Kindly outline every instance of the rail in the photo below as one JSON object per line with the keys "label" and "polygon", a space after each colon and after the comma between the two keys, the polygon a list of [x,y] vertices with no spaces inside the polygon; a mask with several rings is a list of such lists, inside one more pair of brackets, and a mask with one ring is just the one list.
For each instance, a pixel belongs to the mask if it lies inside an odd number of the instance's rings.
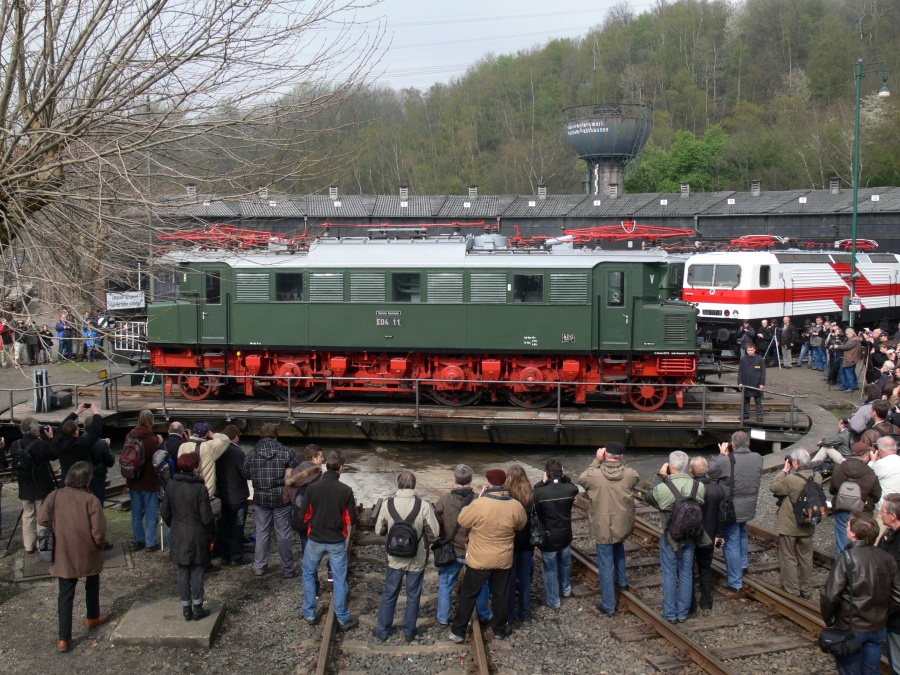
{"label": "rail", "polygon": [[[104,393],[104,409],[119,411],[118,388],[118,380],[127,375],[123,373],[109,377],[104,377],[89,383],[56,383],[51,386],[53,390],[73,390],[73,405],[78,406],[79,402],[79,390],[91,388],[102,385]],[[32,396],[38,390],[47,388],[45,386],[34,385],[29,387],[7,388],[0,389],[0,392],[7,392],[9,407],[10,424],[16,423],[15,414],[15,394],[19,392],[29,392]],[[112,393],[112,400],[108,399],[110,388]]]}
{"label": "rail", "polygon": [[[404,378],[313,376],[257,376],[221,374],[217,373],[203,374],[197,373],[196,377],[216,383],[210,386],[219,387],[222,380],[235,380],[271,383],[274,379],[287,384],[284,390],[288,411],[288,419],[293,419],[293,405],[302,401],[294,401],[292,393],[298,390],[304,392],[312,387],[298,387],[298,383],[311,382],[318,389],[328,391],[343,382],[364,382],[384,385],[382,389],[374,388],[365,392],[371,394],[386,394],[401,393],[414,394],[415,404],[415,418],[412,423],[414,427],[421,426],[422,384],[446,383],[458,387],[475,385],[494,386],[498,384],[534,387],[539,383],[519,380],[490,380],[468,379],[464,380]],[[616,382],[558,381],[544,384],[552,385],[555,390],[556,420],[556,430],[563,430],[563,402],[568,392],[580,386],[592,387],[593,392],[601,395],[614,390],[616,395],[622,395],[621,390],[645,387],[646,383]],[[736,385],[708,384],[704,383],[689,386],[691,391],[700,390],[700,421],[698,430],[705,430],[708,423],[708,396],[712,388],[740,389]],[[807,394],[792,394],[765,390],[766,395],[784,398],[789,401],[789,430],[796,428],[797,399],[809,398]],[[163,413],[168,415],[166,387],[167,374],[153,373],[160,376]],[[652,383],[653,388],[674,389],[685,389],[685,384]],[[535,406],[531,409],[547,408],[549,404],[545,406]],[[181,374],[171,374],[176,378]]]}
{"label": "rail", "polygon": [[[329,665],[331,658],[331,654],[332,642],[336,628],[337,620],[334,604],[334,594],[332,594],[332,598],[323,630],[323,635],[319,651],[315,673],[318,675],[325,675],[329,670]],[[355,529],[355,525],[348,526],[347,547],[347,555],[349,556],[352,544],[352,539]]]}

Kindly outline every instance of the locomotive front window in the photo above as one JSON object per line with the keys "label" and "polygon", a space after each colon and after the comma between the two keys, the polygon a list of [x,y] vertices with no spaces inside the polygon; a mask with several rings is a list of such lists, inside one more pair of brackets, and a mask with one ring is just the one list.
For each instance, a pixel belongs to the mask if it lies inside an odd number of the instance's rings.
{"label": "locomotive front window", "polygon": [[421,302],[421,275],[418,273],[395,273],[393,276],[393,302]]}
{"label": "locomotive front window", "polygon": [[714,286],[719,287],[726,287],[733,288],[740,282],[741,270],[740,266],[734,265],[716,265],[715,268]]}
{"label": "locomotive front window", "polygon": [[303,300],[303,273],[276,273],[276,299],[280,302],[297,302]]}
{"label": "locomotive front window", "polygon": [[543,275],[517,275],[514,275],[514,303],[543,303]]}
{"label": "locomotive front window", "polygon": [[216,305],[221,304],[221,276],[220,272],[205,272],[205,296],[206,304],[211,304]]}
{"label": "locomotive front window", "polygon": [[693,286],[712,286],[714,267],[713,265],[695,264],[690,267],[688,273],[688,282]]}
{"label": "locomotive front window", "polygon": [[607,281],[607,306],[624,306],[624,272],[620,271],[609,271]]}

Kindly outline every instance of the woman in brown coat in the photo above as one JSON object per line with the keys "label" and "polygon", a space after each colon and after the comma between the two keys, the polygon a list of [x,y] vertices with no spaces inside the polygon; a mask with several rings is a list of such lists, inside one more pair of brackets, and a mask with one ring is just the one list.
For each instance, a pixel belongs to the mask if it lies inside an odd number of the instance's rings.
{"label": "woman in brown coat", "polygon": [[68,652],[71,646],[73,601],[79,577],[86,577],[85,588],[87,611],[85,625],[90,629],[108,622],[112,614],[100,614],[99,589],[99,577],[104,565],[103,552],[106,539],[107,523],[99,501],[90,490],[93,468],[89,462],[80,461],[74,464],[67,473],[64,487],[53,492],[42,503],[39,515],[39,523],[43,526],[51,525],[55,534],[55,548],[54,559],[50,567],[50,574],[58,578],[58,652]]}

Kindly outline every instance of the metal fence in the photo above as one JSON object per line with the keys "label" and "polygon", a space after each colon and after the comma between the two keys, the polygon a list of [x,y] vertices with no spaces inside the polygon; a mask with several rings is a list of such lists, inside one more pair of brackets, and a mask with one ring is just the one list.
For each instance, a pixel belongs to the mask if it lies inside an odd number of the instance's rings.
{"label": "metal fence", "polygon": [[141,353],[147,351],[147,321],[129,321],[117,324],[112,336],[112,347],[115,352]]}

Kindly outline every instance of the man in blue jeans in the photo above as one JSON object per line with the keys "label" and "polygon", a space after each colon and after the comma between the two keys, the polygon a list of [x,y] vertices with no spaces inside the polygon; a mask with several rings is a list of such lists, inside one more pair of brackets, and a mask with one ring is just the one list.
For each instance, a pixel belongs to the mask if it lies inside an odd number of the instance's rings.
{"label": "man in blue jeans", "polygon": [[334,582],[334,605],[339,631],[346,632],[357,626],[360,621],[349,612],[347,573],[348,561],[346,541],[349,527],[355,525],[357,518],[355,500],[352,488],[339,481],[344,465],[344,455],[338,451],[331,451],[326,460],[326,471],[320,479],[309,485],[299,507],[301,521],[306,523],[308,540],[302,563],[304,591],[303,615],[309,625],[315,625],[319,620],[316,593],[318,569],[323,558],[327,553],[331,565]]}
{"label": "man in blue jeans", "polygon": [[[440,523],[443,537],[452,541],[456,560],[448,565],[439,568],[439,591],[437,607],[437,621],[443,627],[447,627],[450,620],[452,592],[456,585],[460,573],[466,562],[465,556],[468,539],[468,530],[459,526],[457,521],[460,511],[474,501],[475,495],[471,486],[473,471],[468,465],[460,464],[454,468],[454,479],[455,487],[448,493],[439,498],[434,507],[436,515]],[[487,623],[492,619],[489,586],[485,583],[476,601],[476,609],[480,622]]]}
{"label": "man in blue jeans", "polygon": [[[402,631],[406,642],[411,642],[416,636],[421,593],[427,561],[428,541],[436,538],[439,531],[439,525],[431,504],[419,498],[415,491],[416,480],[412,471],[402,471],[397,478],[398,488],[393,497],[383,502],[376,519],[375,532],[380,535],[388,535],[388,565],[382,598],[379,606],[374,633],[381,641],[386,641],[391,631],[397,602],[405,576],[406,582],[406,604],[402,624]],[[416,544],[412,556],[402,555],[392,549],[391,536],[395,524],[400,521],[411,525],[416,535]]]}
{"label": "man in blue jeans", "polygon": [[750,451],[750,440],[747,432],[737,431],[732,436],[731,443],[725,442],[719,444],[720,454],[708,461],[710,468],[716,466],[721,472],[720,484],[726,494],[733,497],[736,522],[725,527],[724,536],[725,540],[724,553],[728,577],[722,588],[734,592],[742,592],[742,579],[748,568],[748,536],[746,524],[755,517],[763,467],[762,457],[757,453]]}
{"label": "man in blue jeans", "polygon": [[143,442],[145,462],[139,476],[125,480],[131,502],[131,516],[134,540],[133,547],[136,551],[144,549],[151,552],[160,550],[158,539],[158,512],[160,487],[157,473],[152,462],[153,453],[162,445],[162,438],[153,431],[154,415],[151,410],[143,410],[139,413],[138,424],[132,432]]}
{"label": "man in blue jeans", "polygon": [[564,473],[563,465],[557,458],[546,459],[543,479],[534,486],[534,500],[536,511],[548,534],[548,544],[541,549],[543,564],[543,577],[546,605],[551,608],[560,608],[561,597],[571,597],[572,522],[572,509],[579,490]]}
{"label": "man in blue jeans", "polygon": [[676,497],[673,489],[678,491],[684,498],[693,495],[698,502],[703,503],[706,495],[705,485],[696,482],[688,472],[688,455],[681,451],[670,452],[669,463],[662,465],[655,486],[647,496],[647,503],[659,509],[663,530],[659,546],[662,571],[662,615],[672,624],[686,621],[690,608],[693,589],[693,565],[697,543],[708,546],[712,541],[704,531],[699,540],[675,539],[667,528],[674,512]]}
{"label": "man in blue jeans", "polygon": [[603,614],[614,615],[616,610],[615,588],[628,589],[624,541],[633,532],[635,520],[634,488],[640,480],[638,473],[626,465],[624,458],[625,447],[620,443],[611,441],[597,450],[594,462],[579,476],[577,483],[584,487],[591,504],[588,513],[591,533],[596,543],[602,597],[596,608]]}

